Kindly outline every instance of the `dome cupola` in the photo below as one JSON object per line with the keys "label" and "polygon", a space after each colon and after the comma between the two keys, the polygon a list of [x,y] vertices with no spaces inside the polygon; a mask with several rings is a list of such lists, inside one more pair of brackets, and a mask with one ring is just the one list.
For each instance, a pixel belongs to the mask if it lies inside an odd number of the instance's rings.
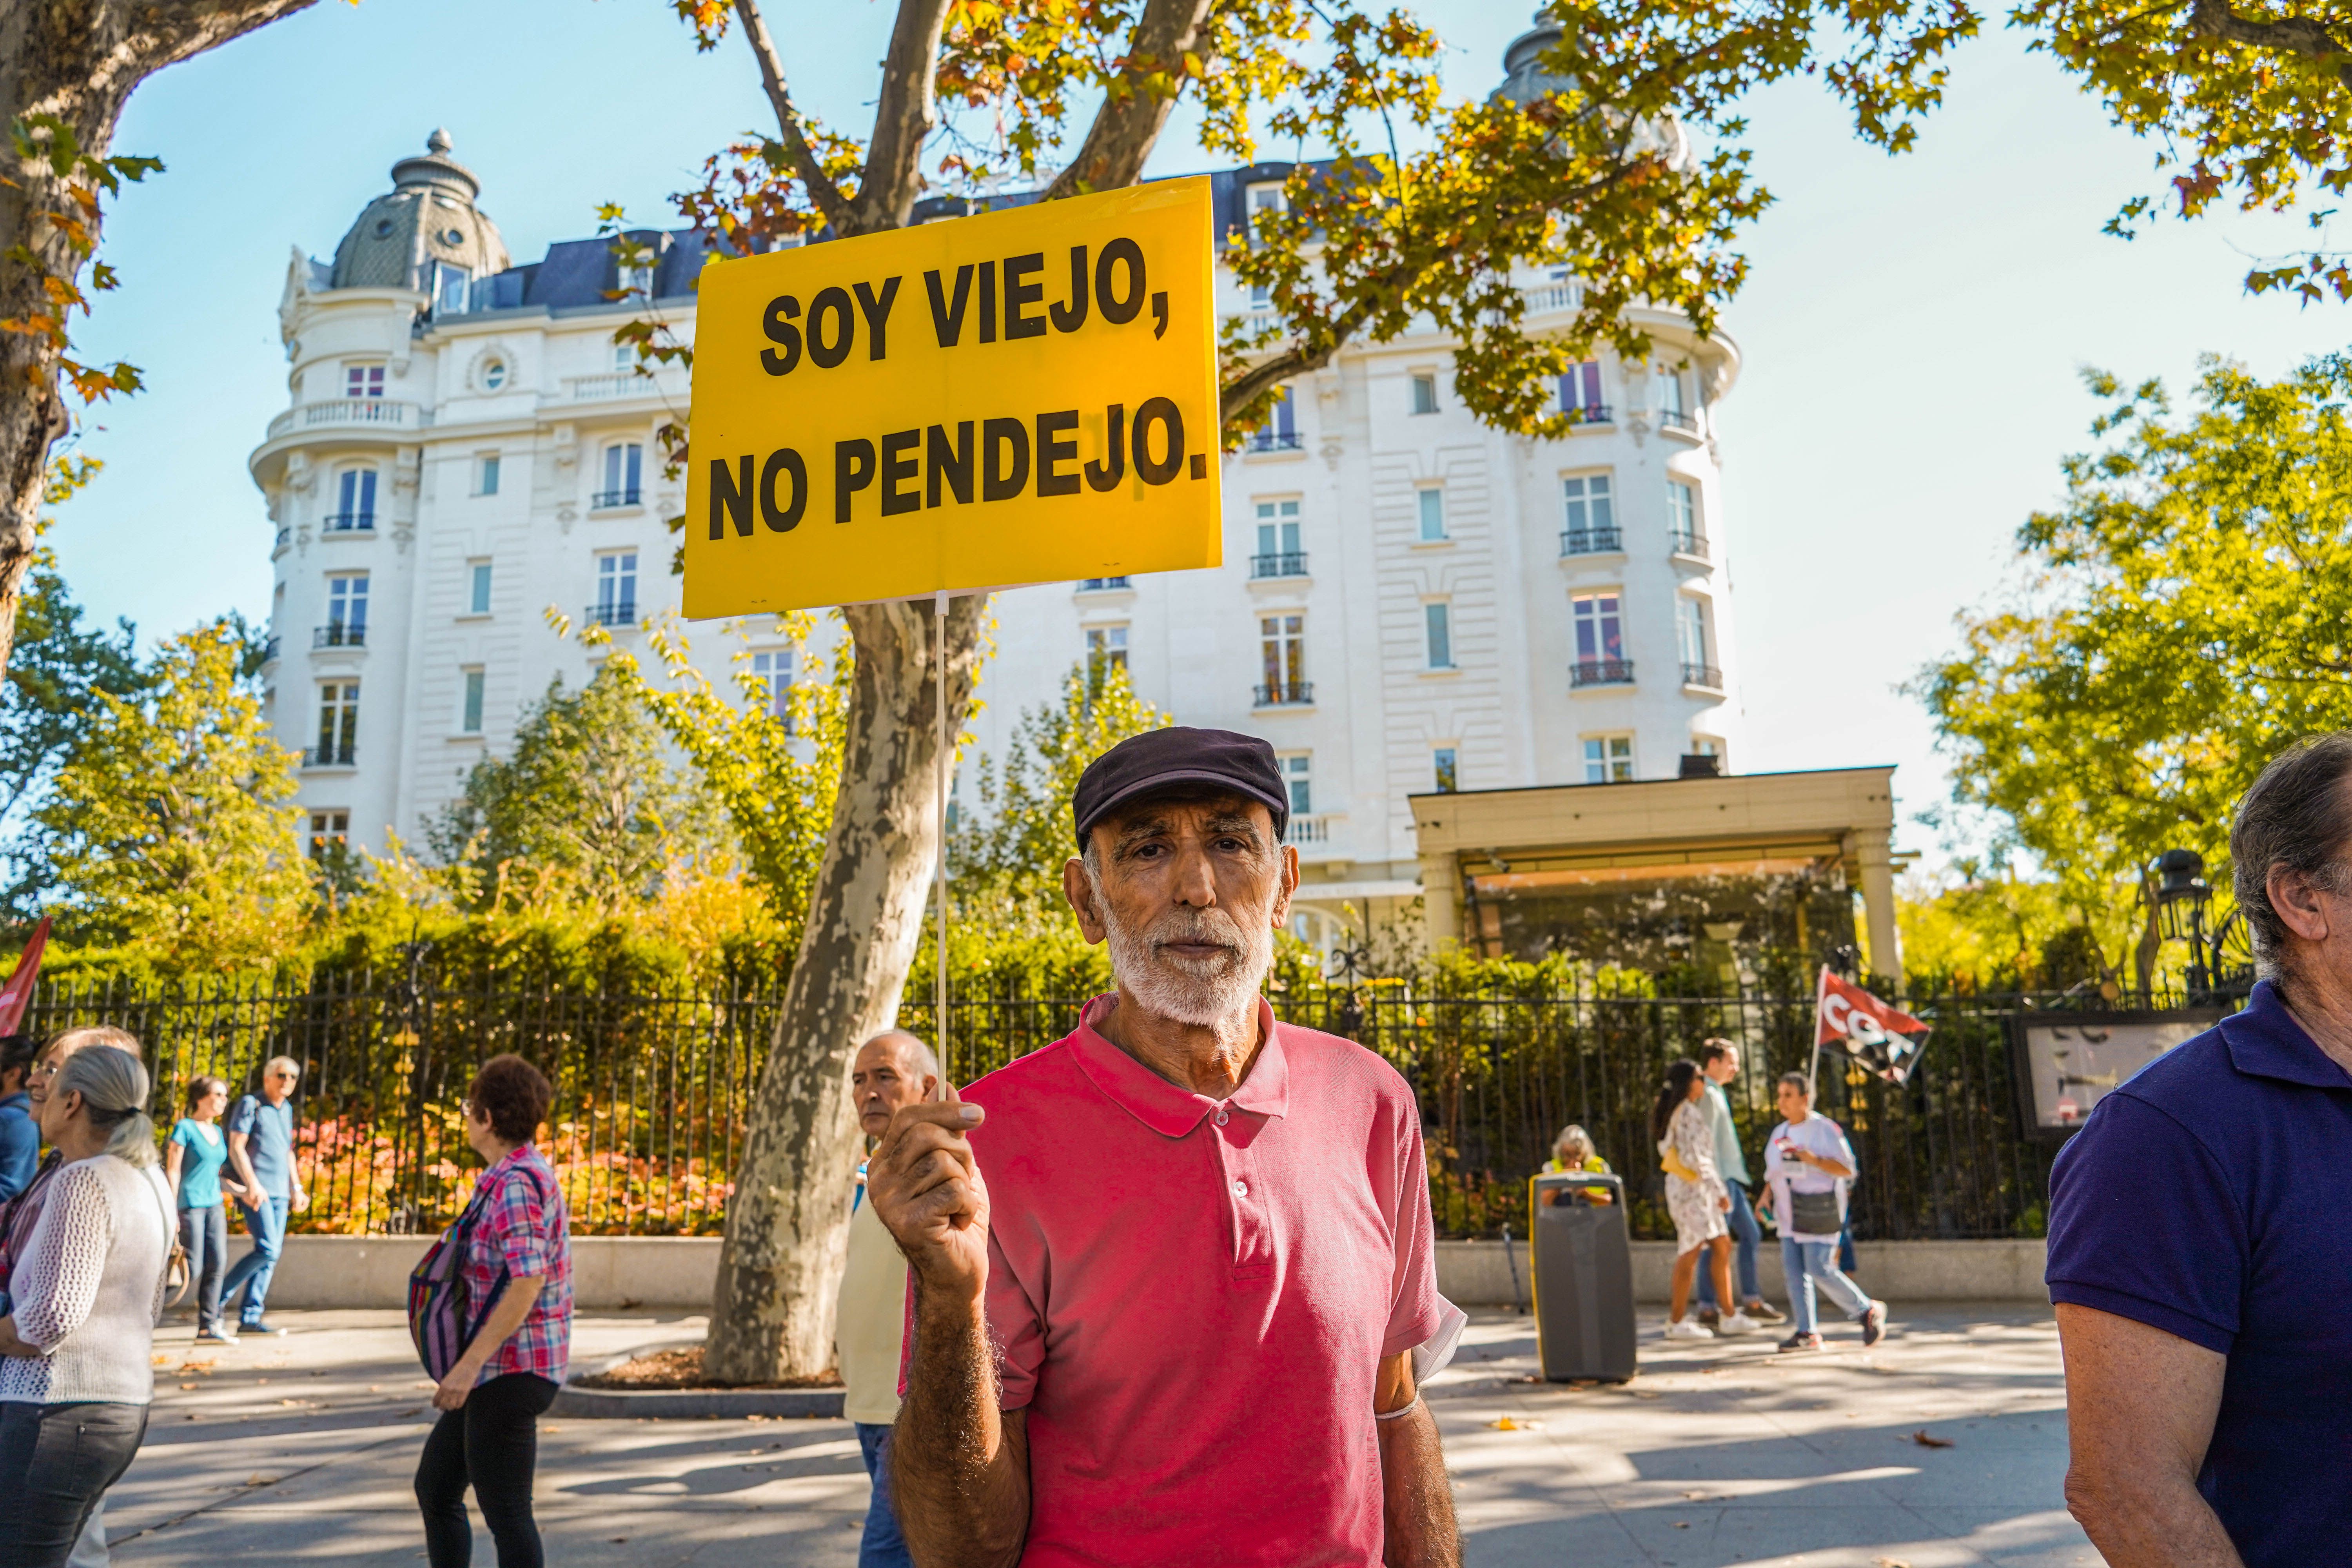
{"label": "dome cupola", "polygon": [[481,185],[474,173],[450,156],[451,142],[446,131],[436,129],[427,140],[425,153],[400,159],[391,170],[394,189],[371,202],[336,248],[329,288],[395,287],[437,295],[446,285],[446,268],[476,279],[508,268],[510,260],[496,225],[475,205]]}

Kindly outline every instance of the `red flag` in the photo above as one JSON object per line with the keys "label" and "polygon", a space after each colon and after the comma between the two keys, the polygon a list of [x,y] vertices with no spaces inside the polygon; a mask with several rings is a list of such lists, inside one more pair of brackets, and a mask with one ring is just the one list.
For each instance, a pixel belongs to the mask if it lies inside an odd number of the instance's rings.
{"label": "red flag", "polygon": [[1887,1081],[1899,1084],[1906,1080],[1930,1030],[1930,1026],[1898,1010],[1861,987],[1841,978],[1823,966],[1817,993],[1816,1048],[1832,1045],[1866,1066]]}
{"label": "red flag", "polygon": [[4,986],[0,986],[0,1036],[16,1033],[26,1011],[38,971],[51,921],[45,914],[38,922],[14,973]]}

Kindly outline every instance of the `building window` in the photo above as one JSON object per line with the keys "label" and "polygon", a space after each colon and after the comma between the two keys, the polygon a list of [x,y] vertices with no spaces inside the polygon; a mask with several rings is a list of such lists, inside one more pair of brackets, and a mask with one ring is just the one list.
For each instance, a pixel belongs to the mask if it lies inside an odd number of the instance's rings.
{"label": "building window", "polygon": [[468,668],[462,670],[462,695],[459,730],[462,734],[478,735],[482,732],[486,673],[481,668]]}
{"label": "building window", "polygon": [[468,563],[468,583],[467,614],[475,616],[489,615],[491,606],[492,562],[479,561]]}
{"label": "building window", "polygon": [[471,276],[466,268],[447,263],[436,263],[435,267],[435,312],[438,315],[462,314],[466,311]]}
{"label": "building window", "polygon": [[1658,371],[1660,392],[1660,410],[1662,422],[1666,426],[1688,430],[1694,428],[1694,423],[1688,413],[1685,399],[1682,374],[1679,368],[1665,368]]}
{"label": "building window", "polygon": [[643,357],[639,345],[635,341],[614,343],[613,352],[612,365],[614,374],[633,374],[640,368]]}
{"label": "building window", "polygon": [[481,384],[486,391],[494,393],[501,390],[508,378],[508,366],[502,359],[493,358],[485,363],[480,373]]}
{"label": "building window", "polygon": [[1078,584],[1077,592],[1112,592],[1132,589],[1131,580],[1128,575],[1081,580]]}
{"label": "building window", "polygon": [[601,553],[596,558],[596,598],[590,616],[599,625],[609,626],[634,624],[637,618],[636,607],[637,552],[633,550]]}
{"label": "building window", "polygon": [[761,709],[785,725],[789,733],[792,727],[789,693],[793,680],[794,651],[788,647],[754,651],[751,658],[751,675],[764,683],[764,695],[760,700]]}
{"label": "building window", "polygon": [[1296,419],[1296,406],[1291,386],[1286,384],[1281,390],[1270,411],[1265,423],[1250,435],[1248,449],[1255,452],[1265,452],[1298,449],[1300,443]]}
{"label": "building window", "polygon": [[309,814],[308,855],[313,860],[323,860],[331,853],[347,847],[350,813],[346,810],[318,810]]}
{"label": "building window", "polygon": [[1436,380],[1435,374],[1417,374],[1411,377],[1412,412],[1415,415],[1430,415],[1438,412]]}
{"label": "building window", "polygon": [[1620,548],[1620,535],[1614,521],[1612,475],[1604,473],[1564,477],[1562,480],[1563,512],[1562,555],[1614,552]]}
{"label": "building window", "polygon": [[1129,626],[1124,625],[1088,626],[1085,632],[1087,655],[1090,672],[1105,673],[1113,668],[1124,671],[1128,668]]}
{"label": "building window", "polygon": [[477,461],[476,495],[491,496],[499,494],[501,466],[500,456],[495,453],[482,454]]}
{"label": "building window", "polygon": [[1246,198],[1248,215],[1254,235],[1257,219],[1264,215],[1281,214],[1286,208],[1284,187],[1280,183],[1265,183],[1249,185]]}
{"label": "building window", "polygon": [[1558,387],[1560,411],[1579,416],[1581,422],[1591,423],[1606,422],[1610,416],[1610,410],[1601,399],[1601,366],[1594,361],[1585,361],[1572,366],[1558,379]]}
{"label": "building window", "polygon": [[1432,754],[1434,788],[1439,793],[1455,793],[1459,791],[1458,754],[1456,747],[1448,746],[1434,749]]}
{"label": "building window", "polygon": [[1416,491],[1418,541],[1425,542],[1442,542],[1447,539],[1444,490],[1436,487],[1424,487]]}
{"label": "building window", "polygon": [[1676,633],[1684,683],[1717,689],[1721,685],[1721,675],[1709,659],[1710,641],[1707,632],[1706,605],[1697,598],[1685,596],[1679,599],[1676,609]]}
{"label": "building window", "polygon": [[1571,604],[1575,640],[1575,662],[1572,672],[1572,686],[1627,683],[1633,679],[1631,663],[1624,658],[1619,595],[1614,592],[1574,595]]}
{"label": "building window", "polygon": [[1433,670],[1454,668],[1450,636],[1450,605],[1443,600],[1424,604],[1425,635],[1428,668]]}
{"label": "building window", "polygon": [[1295,818],[1311,815],[1313,811],[1311,778],[1311,752],[1297,752],[1281,755],[1277,760],[1288,799],[1290,815]]}
{"label": "building window", "polygon": [[1717,776],[1727,774],[1727,760],[1724,742],[1719,738],[1707,736],[1693,736],[1690,745],[1690,754],[1715,759]]}
{"label": "building window", "polygon": [[604,447],[601,463],[603,488],[592,496],[591,507],[601,509],[636,505],[639,501],[643,448],[638,443],[616,443]]}
{"label": "building window", "polygon": [[366,531],[373,529],[378,472],[371,467],[342,469],[337,479],[337,510],[325,519],[323,526],[325,531]]}
{"label": "building window", "polygon": [[357,679],[322,682],[320,688],[320,705],[317,743],[305,761],[311,766],[348,766],[353,764],[360,685]]}
{"label": "building window", "polygon": [[365,647],[368,615],[369,574],[362,573],[329,575],[328,580],[327,625],[320,629],[315,647]]}
{"label": "building window", "polygon": [[1584,783],[1630,782],[1634,778],[1632,735],[1591,736],[1583,740]]}
{"label": "building window", "polygon": [[369,364],[351,363],[345,366],[345,397],[350,398],[380,398],[383,395],[386,367],[381,363]]}
{"label": "building window", "polygon": [[1310,702],[1312,688],[1304,676],[1303,614],[1288,614],[1261,616],[1262,672],[1263,683],[1258,689],[1255,700],[1260,706]]}
{"label": "building window", "polygon": [[1298,577],[1307,574],[1306,555],[1301,546],[1300,502],[1296,499],[1255,502],[1256,542],[1250,573],[1253,578]]}
{"label": "building window", "polygon": [[1672,478],[1666,482],[1669,528],[1674,550],[1678,553],[1697,556],[1706,555],[1706,540],[1701,530],[1694,486],[1683,480]]}

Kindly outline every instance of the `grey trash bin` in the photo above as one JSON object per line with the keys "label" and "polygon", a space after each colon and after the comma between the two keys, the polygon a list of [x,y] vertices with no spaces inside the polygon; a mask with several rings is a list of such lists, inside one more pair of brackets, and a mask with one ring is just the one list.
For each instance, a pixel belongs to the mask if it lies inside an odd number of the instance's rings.
{"label": "grey trash bin", "polygon": [[[1622,1182],[1613,1174],[1545,1173],[1531,1180],[1530,1271],[1534,1287],[1539,1358],[1544,1379],[1555,1382],[1587,1379],[1626,1381],[1636,1373],[1636,1336],[1629,1238]],[[1584,1189],[1606,1186],[1614,1201],[1596,1204],[1585,1200]]]}

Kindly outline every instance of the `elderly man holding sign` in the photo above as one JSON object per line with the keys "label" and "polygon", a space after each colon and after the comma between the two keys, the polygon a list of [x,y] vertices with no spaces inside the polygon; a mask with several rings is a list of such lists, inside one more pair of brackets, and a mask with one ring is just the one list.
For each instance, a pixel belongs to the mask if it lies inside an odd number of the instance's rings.
{"label": "elderly man holding sign", "polygon": [[1222,731],[1172,728],[1127,740],[1086,770],[1073,801],[1080,855],[1064,866],[1065,891],[1090,941],[1108,941],[1117,992],[1089,1004],[1076,1032],[944,1100],[898,1110],[869,1168],[871,1201],[911,1262],[914,1326],[894,1451],[898,1508],[908,1542],[925,1568],[1213,1563],[1455,1565],[1460,1549],[1437,1431],[1416,1387],[1448,1354],[1462,1315],[1439,1297],[1417,1100],[1393,1068],[1352,1042],[1276,1021],[1259,992],[1298,876],[1295,852],[1283,846],[1287,798],[1266,742]]}

